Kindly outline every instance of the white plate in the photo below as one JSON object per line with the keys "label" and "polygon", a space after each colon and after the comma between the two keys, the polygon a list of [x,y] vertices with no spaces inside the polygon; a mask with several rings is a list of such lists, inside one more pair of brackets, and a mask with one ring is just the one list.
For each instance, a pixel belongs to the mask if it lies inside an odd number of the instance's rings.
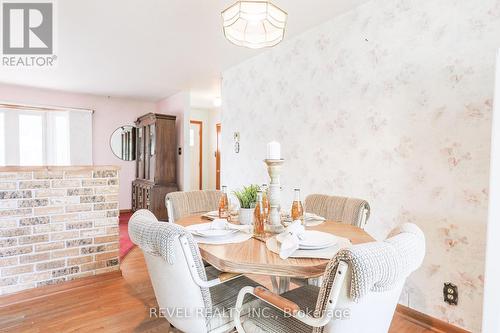
{"label": "white plate", "polygon": [[238,230],[230,229],[223,230],[217,229],[210,229],[208,230],[194,231],[193,234],[203,237],[212,238],[221,237],[225,237],[235,233]]}
{"label": "white plate", "polygon": [[203,215],[211,217],[217,217],[219,216],[218,211],[212,211],[208,212],[204,214]]}
{"label": "white plate", "polygon": [[299,240],[299,249],[320,249],[332,246],[336,244],[338,240],[336,236],[331,234],[312,230],[308,230],[303,234],[303,238]]}
{"label": "white plate", "polygon": [[189,226],[186,229],[190,231],[193,234],[201,237],[212,238],[221,237],[225,237],[235,233],[236,232],[238,232],[238,230],[232,229],[211,229],[211,223],[204,223],[202,224],[197,224]]}

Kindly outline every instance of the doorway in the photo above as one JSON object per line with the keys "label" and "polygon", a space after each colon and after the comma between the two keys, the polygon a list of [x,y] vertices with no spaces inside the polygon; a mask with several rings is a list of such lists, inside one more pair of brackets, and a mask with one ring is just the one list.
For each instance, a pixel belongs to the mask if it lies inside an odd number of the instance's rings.
{"label": "doorway", "polygon": [[202,170],[203,160],[202,162],[203,150],[203,141],[202,137],[203,133],[203,122],[196,120],[190,120],[189,144],[190,148],[190,160],[191,190],[202,190],[202,176],[203,178]]}
{"label": "doorway", "polygon": [[220,184],[220,178],[221,158],[221,124],[219,123],[217,124],[216,125],[216,190],[220,190],[221,185]]}

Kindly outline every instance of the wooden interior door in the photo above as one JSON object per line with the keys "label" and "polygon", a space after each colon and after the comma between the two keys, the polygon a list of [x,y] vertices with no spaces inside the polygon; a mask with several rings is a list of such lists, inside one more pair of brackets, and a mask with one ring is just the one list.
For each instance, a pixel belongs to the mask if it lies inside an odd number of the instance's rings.
{"label": "wooden interior door", "polygon": [[202,121],[190,120],[190,141],[189,143],[191,162],[190,161],[191,167],[191,190],[203,190],[202,177],[202,168],[203,142],[202,137],[203,125]]}
{"label": "wooden interior door", "polygon": [[221,158],[221,124],[219,123],[217,124],[216,125],[216,136],[217,138],[216,143],[217,141],[216,150],[216,189],[219,190],[221,186],[220,181]]}

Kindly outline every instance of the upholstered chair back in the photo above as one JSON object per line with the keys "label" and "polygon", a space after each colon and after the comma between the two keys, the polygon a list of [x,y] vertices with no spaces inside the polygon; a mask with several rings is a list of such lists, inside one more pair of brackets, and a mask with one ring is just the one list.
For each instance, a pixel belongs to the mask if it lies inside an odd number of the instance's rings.
{"label": "upholstered chair back", "polygon": [[305,202],[305,211],[319,215],[327,219],[364,228],[370,215],[370,206],[368,202],[362,199],[316,194],[311,194],[306,197]]}
{"label": "upholstered chair back", "polygon": [[173,223],[159,222],[153,214],[146,210],[138,210],[131,218],[129,222],[129,233],[132,241],[142,249],[154,291],[162,315],[174,326],[184,332],[206,332],[207,320],[202,314],[212,308],[210,292],[208,288],[201,288],[194,281],[189,265],[193,265],[202,280],[206,280],[206,274],[198,248],[190,234],[182,227]]}
{"label": "upholstered chair back", "polygon": [[190,215],[194,215],[204,213],[218,209],[219,200],[222,195],[222,191],[208,190],[201,190],[199,191],[195,191],[183,192],[181,191],[168,193],[166,196],[166,203],[169,219],[170,222],[174,222],[179,219]]}
{"label": "upholstered chair back", "polygon": [[[425,238],[421,230],[415,224],[404,224],[396,231],[395,235],[382,242],[375,242],[358,245],[342,250],[332,259],[327,268],[317,302],[316,311],[333,311],[328,308],[330,291],[340,287],[340,293],[335,308],[337,317],[332,320],[324,327],[315,329],[315,332],[344,333],[388,332],[403,287],[408,276],[421,265],[425,254]],[[347,274],[340,285],[336,285],[335,279],[340,261],[348,264]]]}

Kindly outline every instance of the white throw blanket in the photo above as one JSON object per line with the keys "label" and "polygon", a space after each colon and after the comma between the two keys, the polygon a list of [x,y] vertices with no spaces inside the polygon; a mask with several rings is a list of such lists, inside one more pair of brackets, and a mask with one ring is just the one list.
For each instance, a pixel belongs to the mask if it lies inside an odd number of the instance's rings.
{"label": "white throw blanket", "polygon": [[276,238],[280,243],[280,250],[279,254],[281,259],[287,259],[291,255],[297,250],[299,249],[299,243],[305,231],[305,229],[300,220],[296,220],[286,228],[283,232],[276,236]]}
{"label": "white throw blanket", "polygon": [[321,288],[316,310],[323,309],[328,298],[339,261],[343,261],[349,264],[352,274],[350,289],[350,297],[356,302],[370,292],[379,292],[393,289],[396,283],[404,279],[422,263],[425,253],[425,235],[415,224],[405,223],[391,233],[393,236],[381,242],[374,242],[357,245],[341,250],[330,262],[325,272],[324,279],[324,284]]}

